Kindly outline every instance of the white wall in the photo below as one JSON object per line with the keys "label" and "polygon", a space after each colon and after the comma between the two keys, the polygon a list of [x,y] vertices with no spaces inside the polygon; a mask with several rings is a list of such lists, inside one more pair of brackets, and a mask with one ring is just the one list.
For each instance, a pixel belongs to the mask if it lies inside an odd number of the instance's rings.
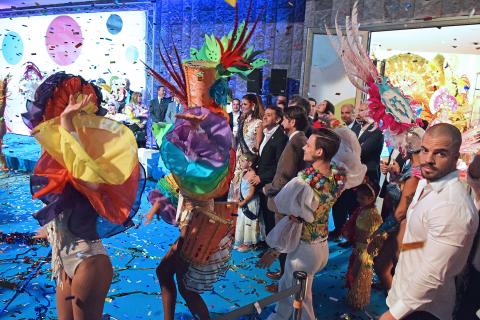
{"label": "white wall", "polygon": [[[49,25],[57,15],[24,17],[11,19],[0,19],[0,41],[4,41],[6,33],[13,31],[19,34],[22,40],[24,49],[20,61],[15,64],[9,64],[5,58],[7,54],[11,57],[12,41],[5,41],[10,47],[2,46],[3,54],[0,54],[0,77],[4,77],[9,73],[13,77],[8,89],[9,93],[5,115],[8,131],[21,134],[29,134],[28,130],[23,123],[20,114],[25,111],[26,95],[19,92],[19,84],[25,70],[24,64],[28,61],[34,62],[42,72],[48,75],[58,71],[63,71],[81,76],[88,80],[95,80],[101,77],[108,82],[112,76],[130,79],[132,90],[144,91],[145,83],[145,72],[141,63],[132,61],[127,52],[131,53],[134,47],[138,53],[138,58],[145,61],[145,52],[146,16],[144,11],[126,11],[119,12],[85,13],[70,15],[80,26],[83,38],[80,55],[72,64],[64,66],[57,65],[48,54],[46,43],[46,37]],[[120,32],[116,34],[110,33],[106,24],[107,20],[112,13],[121,17],[123,24]]]}

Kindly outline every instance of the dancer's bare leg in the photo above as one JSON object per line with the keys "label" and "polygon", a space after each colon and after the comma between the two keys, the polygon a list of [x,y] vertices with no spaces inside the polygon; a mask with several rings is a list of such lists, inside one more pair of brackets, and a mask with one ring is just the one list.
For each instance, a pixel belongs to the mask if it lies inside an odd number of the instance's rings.
{"label": "dancer's bare leg", "polygon": [[177,282],[180,293],[186,302],[191,313],[198,319],[210,319],[207,307],[200,294],[187,290],[184,285],[183,278],[188,269],[188,264],[180,257],[179,250],[183,241],[181,237],[171,248],[157,268],[157,275],[161,286],[162,300],[164,315],[164,320],[173,320],[174,318],[177,295],[177,290],[174,278],[176,273]]}
{"label": "dancer's bare leg", "polygon": [[376,274],[377,274],[382,285],[385,290],[389,290],[391,287],[393,279],[392,270],[394,268],[394,264],[396,251],[396,234],[391,234],[384,242],[378,256],[374,260],[374,270]]}
{"label": "dancer's bare leg", "polygon": [[77,268],[71,284],[71,294],[74,298],[70,300],[73,308],[73,315],[75,320],[100,320],[102,317],[104,303],[113,277],[113,269],[109,258],[105,255],[95,255],[84,260]]}
{"label": "dancer's bare leg", "polygon": [[73,311],[71,299],[72,296],[71,291],[71,280],[63,270],[60,275],[61,279],[61,285],[59,280],[56,289],[56,301],[58,320],[74,320],[73,315]]}
{"label": "dancer's bare leg", "polygon": [[178,240],[170,249],[169,251],[162,260],[160,264],[156,270],[157,276],[159,280],[161,289],[162,301],[164,316],[164,320],[173,320],[174,318],[177,293],[174,277],[176,270],[176,255]]}
{"label": "dancer's bare leg", "polygon": [[185,271],[187,270],[183,270],[184,272],[177,272],[177,278],[178,286],[180,293],[186,302],[189,309],[195,319],[206,320],[210,319],[210,318],[207,306],[200,294],[189,290],[185,286],[183,280],[183,276]]}

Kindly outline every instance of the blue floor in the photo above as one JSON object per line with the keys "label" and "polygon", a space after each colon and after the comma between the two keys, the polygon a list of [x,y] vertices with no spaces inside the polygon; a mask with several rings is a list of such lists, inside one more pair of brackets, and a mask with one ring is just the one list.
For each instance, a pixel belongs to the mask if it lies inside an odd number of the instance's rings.
{"label": "blue floor", "polygon": [[[161,319],[163,314],[158,282],[155,275],[155,269],[170,246],[176,239],[178,232],[176,228],[161,221],[156,221],[148,226],[141,226],[104,241],[113,264],[115,275],[105,303],[104,313],[110,315],[115,319]],[[0,314],[0,319],[56,319],[54,283],[50,279],[50,263],[44,261],[50,250],[47,246],[36,245],[30,246],[0,242],[0,311],[10,302],[6,312]],[[315,308],[318,319],[369,319],[377,317],[386,309],[384,296],[378,291],[372,290],[372,302],[365,311],[352,311],[345,302],[344,276],[347,266],[350,249],[340,249],[334,241],[330,245],[330,258],[327,267],[315,276],[313,287]],[[269,294],[263,289],[269,282],[265,275],[265,271],[255,267],[259,252],[240,253],[233,251],[232,265],[225,278],[216,283],[214,291],[203,296],[213,316],[219,313],[223,313],[265,297]],[[0,177],[0,232],[34,232],[38,226],[30,214],[40,208],[40,202],[31,200],[28,183],[28,174],[9,172]],[[33,149],[21,150],[34,161],[39,149],[30,139],[14,137],[20,147],[30,144]],[[177,319],[192,319],[184,302],[180,297],[177,303]],[[155,183],[149,181],[143,197],[141,208],[136,220],[149,209],[145,196]],[[248,317],[264,319],[272,310],[268,308],[258,317]],[[21,155],[17,155],[18,163],[25,163]]]}

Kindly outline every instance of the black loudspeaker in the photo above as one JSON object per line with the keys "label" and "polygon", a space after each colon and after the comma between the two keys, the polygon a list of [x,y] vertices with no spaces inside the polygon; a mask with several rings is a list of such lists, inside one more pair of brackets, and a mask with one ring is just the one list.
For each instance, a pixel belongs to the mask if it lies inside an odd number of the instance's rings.
{"label": "black loudspeaker", "polygon": [[286,95],[287,89],[287,70],[285,69],[271,69],[270,88],[270,94],[275,95]]}
{"label": "black loudspeaker", "polygon": [[255,69],[248,75],[247,88],[247,92],[259,94],[261,94],[262,88],[263,76],[262,69]]}

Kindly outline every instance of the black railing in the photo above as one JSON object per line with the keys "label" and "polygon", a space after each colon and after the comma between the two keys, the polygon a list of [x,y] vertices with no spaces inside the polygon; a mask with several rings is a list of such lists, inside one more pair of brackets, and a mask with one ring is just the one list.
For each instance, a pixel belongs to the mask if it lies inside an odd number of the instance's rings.
{"label": "black railing", "polygon": [[260,314],[263,308],[288,297],[294,295],[293,307],[294,309],[293,320],[301,320],[302,306],[305,295],[307,276],[306,272],[300,271],[295,271],[293,275],[296,283],[292,287],[257,301],[225,314],[220,315],[214,319],[217,320],[235,320],[242,316],[249,315],[256,313]]}

